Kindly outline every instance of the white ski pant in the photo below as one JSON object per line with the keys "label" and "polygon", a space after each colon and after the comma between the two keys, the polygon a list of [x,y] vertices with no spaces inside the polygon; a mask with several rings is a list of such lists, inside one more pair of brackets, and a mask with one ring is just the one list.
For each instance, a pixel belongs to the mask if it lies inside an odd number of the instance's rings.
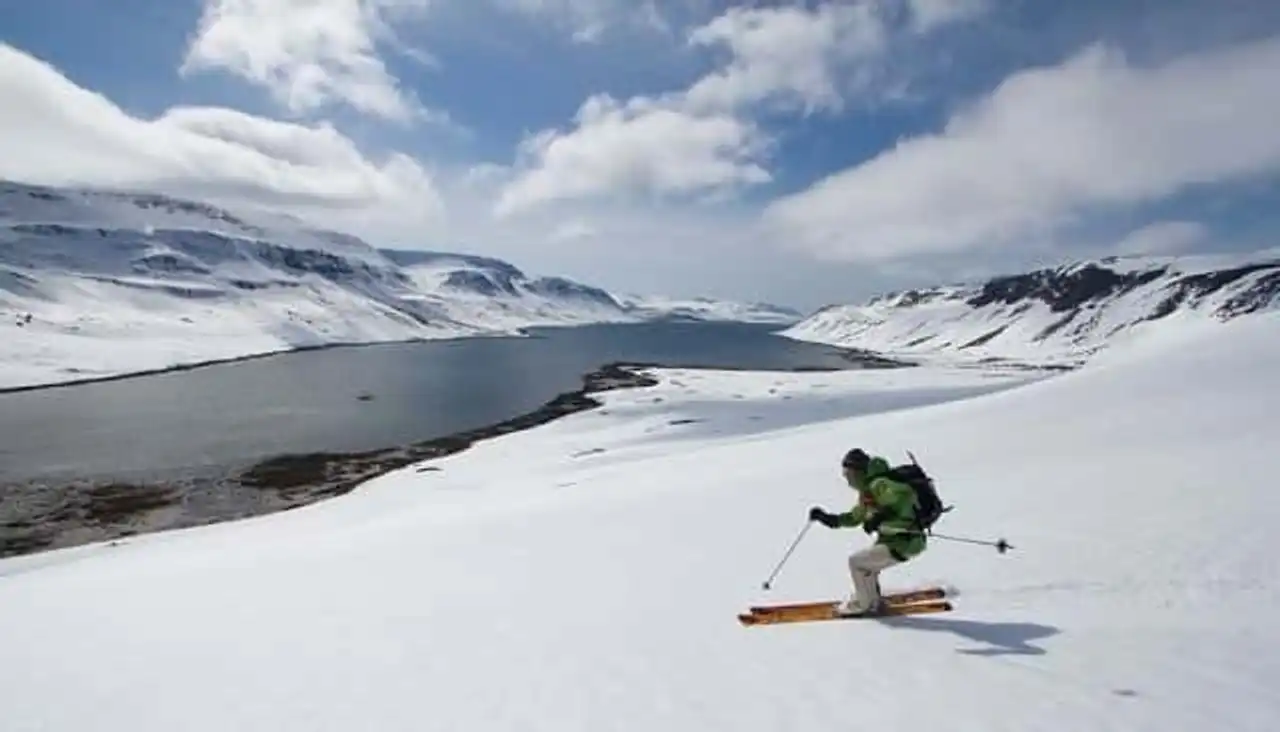
{"label": "white ski pant", "polygon": [[852,610],[867,611],[880,597],[880,590],[878,578],[880,572],[900,563],[885,546],[876,544],[856,552],[849,556],[848,563],[855,591]]}

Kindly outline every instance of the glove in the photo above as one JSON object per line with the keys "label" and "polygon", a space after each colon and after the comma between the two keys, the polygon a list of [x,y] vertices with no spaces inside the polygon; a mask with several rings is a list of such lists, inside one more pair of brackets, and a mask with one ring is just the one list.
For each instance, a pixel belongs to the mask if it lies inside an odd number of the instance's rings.
{"label": "glove", "polygon": [[809,521],[816,521],[822,524],[828,528],[836,528],[838,525],[836,516],[825,511],[821,508],[815,506],[810,509],[809,516]]}
{"label": "glove", "polygon": [[877,512],[867,518],[863,525],[864,532],[870,534],[877,531],[882,522],[887,518],[887,514],[884,512]]}

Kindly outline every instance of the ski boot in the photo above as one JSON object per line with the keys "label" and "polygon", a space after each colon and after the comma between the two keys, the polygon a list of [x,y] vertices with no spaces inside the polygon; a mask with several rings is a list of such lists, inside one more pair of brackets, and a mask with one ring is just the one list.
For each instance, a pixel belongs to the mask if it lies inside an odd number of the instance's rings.
{"label": "ski boot", "polygon": [[862,609],[861,604],[856,597],[851,597],[836,607],[835,614],[841,617],[874,617],[883,613],[887,605],[883,599],[877,598],[868,608]]}

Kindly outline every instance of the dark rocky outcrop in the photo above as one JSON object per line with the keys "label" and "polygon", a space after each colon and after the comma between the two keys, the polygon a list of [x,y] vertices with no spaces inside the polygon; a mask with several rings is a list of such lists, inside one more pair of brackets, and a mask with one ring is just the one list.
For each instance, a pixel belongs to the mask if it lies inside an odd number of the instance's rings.
{"label": "dark rocky outcrop", "polygon": [[997,303],[1011,305],[1033,299],[1046,303],[1052,312],[1058,313],[1070,311],[1089,302],[1111,297],[1148,284],[1164,276],[1168,271],[1162,268],[1130,273],[1123,273],[1090,264],[1078,268],[1068,269],[1042,270],[1025,274],[995,278],[985,283],[977,294],[969,298],[967,302],[970,306],[978,308]]}
{"label": "dark rocky outcrop", "polygon": [[490,297],[502,295],[513,296],[520,296],[512,279],[505,277],[498,273],[464,269],[455,271],[449,274],[443,283],[446,288]]}
{"label": "dark rocky outcrop", "polygon": [[584,301],[609,308],[622,310],[622,305],[611,295],[602,289],[586,285],[560,277],[542,277],[530,282],[528,287],[531,292],[558,299],[575,300]]}
{"label": "dark rocky outcrop", "polygon": [[1078,309],[1090,304],[1097,304],[1164,279],[1169,280],[1161,288],[1166,294],[1147,319],[1157,319],[1171,314],[1186,304],[1193,304],[1250,275],[1264,271],[1271,271],[1245,291],[1235,295],[1215,313],[1227,317],[1253,312],[1270,305],[1280,291],[1280,260],[1270,260],[1224,269],[1194,274],[1180,275],[1163,266],[1128,272],[1117,271],[1092,263],[1078,267],[1041,270],[1025,274],[995,278],[985,283],[966,301],[971,307],[978,308],[994,304],[1011,305],[1036,300],[1047,304],[1052,312],[1068,314],[1052,328],[1058,329],[1074,318]]}
{"label": "dark rocky outcrop", "polygon": [[503,260],[477,255],[432,251],[379,249],[379,253],[398,266],[407,267],[426,265],[444,265],[459,266],[496,273],[503,278],[514,281],[525,279],[525,274],[517,267]]}

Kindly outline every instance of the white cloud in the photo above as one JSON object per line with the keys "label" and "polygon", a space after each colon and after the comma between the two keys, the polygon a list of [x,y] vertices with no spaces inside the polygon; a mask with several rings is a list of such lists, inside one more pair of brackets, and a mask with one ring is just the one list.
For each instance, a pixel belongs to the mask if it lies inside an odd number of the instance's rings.
{"label": "white cloud", "polygon": [[[308,222],[358,234],[374,245],[468,251],[506,258],[538,273],[565,275],[629,290],[685,296],[735,293],[734,278],[764,300],[785,257],[779,254],[726,263],[746,232],[746,214],[708,206],[693,208],[662,203],[549,206],[515,222],[496,220],[489,215],[493,200],[512,174],[507,166],[481,165],[429,174],[420,163],[403,154],[377,159],[361,152],[351,140],[327,125],[300,125],[217,108],[177,107],[152,120],[132,117],[107,98],[77,86],[52,67],[14,48],[0,46],[0,154],[0,177],[51,185],[80,185],[153,191],[211,201],[234,208],[259,207],[300,215]],[[728,267],[743,271],[718,282],[707,282],[707,271],[725,272]]]}
{"label": "white cloud", "polygon": [[1156,68],[1135,68],[1115,53],[1094,46],[1058,66],[1020,72],[1006,79],[992,94],[952,118],[942,132],[905,141],[862,164],[830,176],[802,192],[777,201],[766,211],[766,221],[781,239],[821,255],[850,260],[882,260],[919,253],[958,251],[1016,243],[1020,238],[1043,233],[1097,207],[1133,205],[1158,200],[1193,186],[1243,179],[1280,171],[1280,96],[1276,95],[1275,69],[1280,67],[1280,37],[1265,41],[1188,56]]}
{"label": "white cloud", "polygon": [[914,63],[910,45],[948,26],[975,19],[990,10],[988,0],[832,0],[807,7],[802,4],[749,8],[732,8],[689,34],[689,44],[695,47],[726,47],[731,53],[726,66],[702,78],[686,92],[686,103],[693,109],[730,109],[767,102],[809,113],[817,111],[842,111],[850,99],[874,100],[897,93],[910,77]]}
{"label": "white cloud", "polygon": [[154,190],[244,204],[302,208],[339,217],[391,212],[425,226],[438,220],[442,213],[439,195],[428,173],[414,159],[394,154],[379,163],[361,153],[351,141],[326,124],[308,126],[256,117],[229,109],[184,107],[172,109],[154,120],[140,119],[127,114],[109,100],[74,84],[51,66],[9,46],[0,43],[0,116],[0,177],[51,185],[84,185]]}
{"label": "white cloud", "polygon": [[1207,227],[1199,222],[1187,221],[1162,221],[1146,225],[1126,235],[1115,247],[1116,254],[1135,255],[1175,254],[1189,251],[1206,240],[1210,233]]}
{"label": "white cloud", "polygon": [[879,54],[887,47],[887,30],[874,3],[830,3],[809,11],[799,7],[757,8],[734,8],[690,34],[689,41],[692,46],[727,46],[733,56],[728,66],[705,77],[692,86],[685,95],[689,108],[700,110],[723,110],[773,99],[802,106],[805,110],[841,108],[844,97],[840,73],[847,63]]}
{"label": "white cloud", "polygon": [[[728,49],[725,63],[684,90],[655,97],[637,97],[623,103],[601,93],[584,102],[570,130],[544,130],[526,139],[508,185],[494,208],[503,217],[559,200],[658,195],[720,196],[774,179],[764,165],[774,140],[753,120],[754,106],[771,104],[785,111],[839,111],[850,94],[866,90],[882,71],[879,66],[897,34],[922,33],[907,22],[891,28],[893,5],[905,0],[838,0],[809,7],[732,8],[687,35],[690,47]],[[983,5],[973,0],[964,0],[967,9],[946,11],[924,4],[928,30],[974,16]],[[509,0],[541,7],[563,5],[549,0]]]}
{"label": "white cloud", "polygon": [[769,174],[754,161],[762,154],[763,141],[751,124],[729,115],[694,115],[657,101],[637,99],[623,105],[604,94],[587,99],[576,116],[576,129],[570,132],[544,131],[522,143],[521,174],[504,189],[494,211],[503,216],[555,201],[615,194],[650,195],[712,193],[769,180]]}
{"label": "white cloud", "polygon": [[748,208],[729,202],[690,206],[669,200],[620,200],[552,203],[523,213],[519,219],[495,219],[488,215],[494,190],[476,185],[465,194],[445,183],[450,208],[449,247],[507,259],[530,273],[566,276],[616,291],[689,297],[700,295],[780,302],[804,307],[860,295],[859,287],[874,277],[797,257],[756,238],[752,229],[753,215]]}
{"label": "white cloud", "polygon": [[488,0],[501,8],[541,20],[566,31],[576,42],[602,42],[608,33],[621,30],[660,33],[674,38],[686,29],[720,16],[710,24],[720,26],[713,34],[725,29],[735,36],[748,27],[728,28],[729,24],[776,24],[792,22],[834,21],[838,24],[853,20],[869,19],[877,26],[858,29],[844,41],[848,44],[856,44],[871,39],[855,37],[867,32],[875,34],[897,15],[902,18],[904,28],[918,34],[929,33],[943,26],[972,19],[988,12],[992,0],[792,0],[734,3],[717,0]]}
{"label": "white cloud", "polygon": [[551,232],[550,237],[553,241],[562,242],[572,242],[592,238],[598,233],[595,227],[582,219],[573,219],[564,222],[558,226]]}
{"label": "white cloud", "polygon": [[423,13],[431,0],[204,0],[204,11],[181,68],[183,73],[205,70],[223,70],[266,88],[276,101],[295,114],[311,113],[333,102],[344,103],[364,113],[402,122],[426,113],[419,103],[401,87],[377,53],[379,39],[394,42],[389,25]]}
{"label": "white cloud", "polygon": [[610,29],[621,27],[663,31],[669,30],[666,20],[657,0],[494,0],[500,7],[542,20],[565,29],[574,41],[580,43],[601,43],[605,35]]}
{"label": "white cloud", "polygon": [[926,33],[943,26],[975,18],[986,13],[990,8],[990,0],[908,0],[913,26],[918,32]]}

